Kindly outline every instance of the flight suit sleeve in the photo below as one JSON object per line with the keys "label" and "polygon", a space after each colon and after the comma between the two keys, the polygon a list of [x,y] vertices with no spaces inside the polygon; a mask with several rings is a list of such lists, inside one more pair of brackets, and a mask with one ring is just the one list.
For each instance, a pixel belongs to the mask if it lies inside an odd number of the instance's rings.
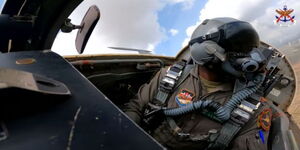
{"label": "flight suit sleeve", "polygon": [[154,97],[158,88],[160,80],[161,80],[163,72],[167,71],[165,69],[165,67],[158,72],[156,74],[152,80],[147,84],[142,85],[139,90],[135,97],[132,99],[126,104],[125,103],[124,111],[130,118],[138,124],[140,123],[141,119],[143,116],[143,114],[145,107],[149,101],[151,101]]}
{"label": "flight suit sleeve", "polygon": [[[260,127],[259,127],[257,122],[260,114],[262,113],[262,111],[270,109],[270,106],[266,104],[260,108],[253,116],[246,125],[242,128],[240,132],[234,140],[232,141],[230,150],[231,149],[234,150],[267,150],[268,148],[268,143],[269,131],[264,130]],[[271,115],[269,119],[270,121],[270,126],[271,124]]]}

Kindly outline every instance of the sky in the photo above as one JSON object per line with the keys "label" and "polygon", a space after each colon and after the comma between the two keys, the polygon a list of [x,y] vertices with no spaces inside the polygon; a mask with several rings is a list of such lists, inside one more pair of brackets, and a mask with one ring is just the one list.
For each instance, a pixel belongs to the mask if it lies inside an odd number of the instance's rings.
{"label": "sky", "polygon": [[[287,27],[283,27],[277,24],[274,24],[275,16],[278,15],[275,11],[277,9],[282,9],[284,5],[294,10],[293,14],[297,21],[300,14],[300,0],[145,0],[84,0],[80,6],[70,15],[73,24],[80,24],[83,17],[89,6],[93,5],[97,5],[101,12],[101,18],[91,36],[84,53],[85,54],[118,53],[130,53],[127,51],[119,51],[110,49],[107,47],[123,47],[141,49],[152,50],[154,54],[170,56],[175,56],[188,42],[194,30],[203,20],[218,17],[231,17],[245,21],[250,22],[259,34],[261,40],[275,47],[282,47],[290,42],[299,41],[300,37],[299,23]],[[70,33],[59,33],[53,45],[52,50],[62,55],[68,55],[77,54],[75,47],[75,38],[77,30]]]}

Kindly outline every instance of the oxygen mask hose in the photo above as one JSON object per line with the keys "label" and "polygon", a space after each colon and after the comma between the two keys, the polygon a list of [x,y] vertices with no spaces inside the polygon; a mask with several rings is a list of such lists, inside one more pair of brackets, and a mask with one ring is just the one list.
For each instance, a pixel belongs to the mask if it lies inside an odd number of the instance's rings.
{"label": "oxygen mask hose", "polygon": [[240,104],[242,100],[246,99],[248,97],[252,94],[256,92],[262,85],[264,81],[265,77],[265,75],[263,74],[258,74],[253,82],[255,83],[255,85],[249,86],[243,89],[232,95],[232,96],[228,102],[223,106],[218,109],[215,114],[216,117],[222,121],[225,121],[229,119],[232,111],[236,108],[238,104]]}
{"label": "oxygen mask hose", "polygon": [[176,108],[172,108],[166,109],[162,112],[167,116],[171,116],[172,117],[186,114],[200,109],[200,110],[208,107],[209,106],[215,107],[219,108],[219,104],[211,100],[204,100],[206,101],[201,100],[199,101],[195,101],[197,102],[190,103],[182,107]]}
{"label": "oxygen mask hose", "polygon": [[231,99],[223,106],[222,106],[218,103],[211,100],[202,100],[194,102],[178,108],[168,108],[163,110],[163,113],[167,116],[173,117],[186,114],[192,112],[201,110],[206,109],[212,110],[215,112],[215,116],[211,118],[222,122],[228,120],[230,117],[230,115],[234,108],[243,100],[248,97],[252,94],[256,92],[261,86],[265,78],[265,75],[261,74],[259,74],[255,79],[254,81],[255,85],[249,86],[244,89],[243,89],[232,95]]}

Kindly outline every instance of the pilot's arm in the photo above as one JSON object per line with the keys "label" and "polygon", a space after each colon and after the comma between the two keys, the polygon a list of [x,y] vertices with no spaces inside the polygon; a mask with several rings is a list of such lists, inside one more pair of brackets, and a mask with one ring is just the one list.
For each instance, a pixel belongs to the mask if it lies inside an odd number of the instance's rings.
{"label": "pilot's arm", "polygon": [[166,68],[162,68],[159,72],[158,71],[152,80],[147,84],[142,85],[139,90],[135,97],[129,101],[130,102],[126,104],[124,108],[124,112],[134,121],[139,124],[143,116],[143,114],[145,107],[149,101],[153,99],[155,95],[155,90],[156,92],[159,85],[160,80],[162,77],[162,72],[166,72]]}

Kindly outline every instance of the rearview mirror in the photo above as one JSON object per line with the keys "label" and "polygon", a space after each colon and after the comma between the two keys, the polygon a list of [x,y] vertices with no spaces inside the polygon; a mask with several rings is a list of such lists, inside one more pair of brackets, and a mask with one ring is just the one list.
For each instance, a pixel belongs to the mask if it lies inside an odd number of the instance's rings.
{"label": "rearview mirror", "polygon": [[80,25],[80,28],[77,33],[75,45],[76,45],[76,48],[79,54],[83,53],[84,50],[91,34],[95,27],[97,23],[100,18],[100,11],[96,5],[94,5],[90,7],[84,17]]}

